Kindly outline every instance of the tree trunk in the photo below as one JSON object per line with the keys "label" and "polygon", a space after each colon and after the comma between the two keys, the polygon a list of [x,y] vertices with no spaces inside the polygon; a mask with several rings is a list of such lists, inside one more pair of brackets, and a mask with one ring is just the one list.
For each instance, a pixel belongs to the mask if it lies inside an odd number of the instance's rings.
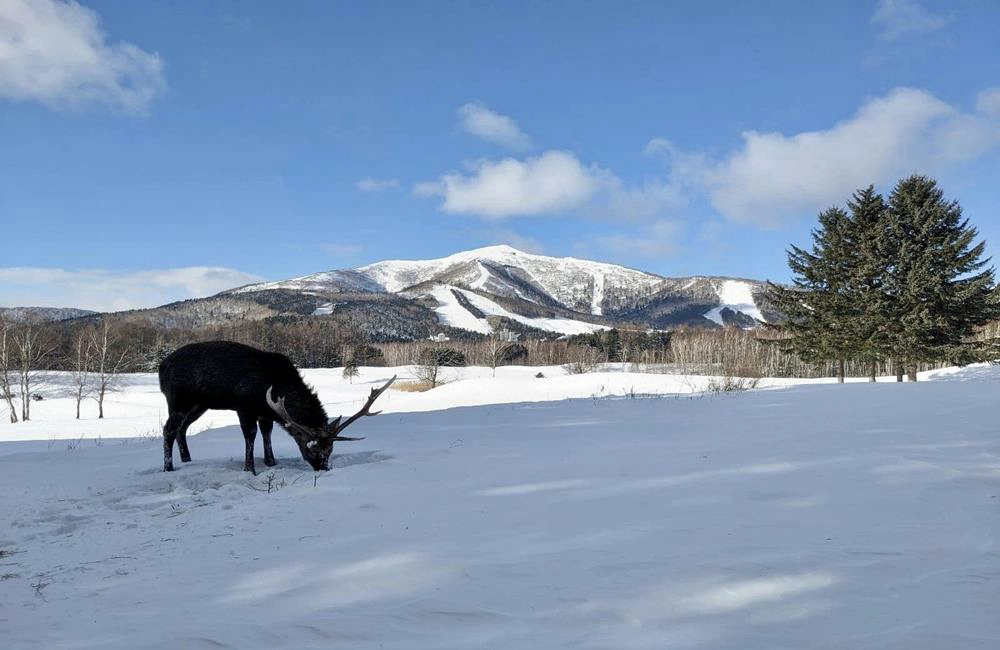
{"label": "tree trunk", "polygon": [[30,384],[22,389],[22,400],[21,409],[22,413],[21,418],[22,422],[26,422],[30,420]]}
{"label": "tree trunk", "polygon": [[875,383],[877,380],[877,376],[878,362],[873,360],[870,365],[870,372],[868,381],[871,383]]}
{"label": "tree trunk", "polygon": [[917,382],[917,371],[916,364],[911,365],[907,371],[907,375],[908,381],[913,382]]}
{"label": "tree trunk", "polygon": [[896,379],[897,382],[903,382],[903,375],[904,371],[903,364],[898,360],[894,360],[893,364],[895,369]]}
{"label": "tree trunk", "polygon": [[843,359],[839,359],[837,363],[837,379],[838,383],[844,383],[845,379],[845,362]]}
{"label": "tree trunk", "polygon": [[9,386],[7,386],[5,381],[5,385],[0,386],[0,396],[2,396],[8,407],[10,423],[17,423],[19,420],[17,414],[17,410],[14,401],[13,393],[10,390]]}
{"label": "tree trunk", "polygon": [[99,408],[99,412],[98,419],[103,419],[104,417],[103,409],[103,405],[105,394],[105,390],[103,386],[102,386],[99,392],[98,403]]}

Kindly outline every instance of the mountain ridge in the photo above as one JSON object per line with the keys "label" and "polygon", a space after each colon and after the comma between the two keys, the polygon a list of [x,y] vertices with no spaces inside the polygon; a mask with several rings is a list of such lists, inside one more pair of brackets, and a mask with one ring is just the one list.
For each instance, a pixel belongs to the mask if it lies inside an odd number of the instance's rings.
{"label": "mountain ridge", "polygon": [[459,337],[485,335],[500,325],[534,337],[583,333],[613,327],[671,329],[683,326],[708,327],[732,326],[748,328],[779,317],[766,300],[764,281],[724,276],[668,277],[612,263],[527,253],[506,245],[477,248],[430,260],[385,260],[353,268],[328,270],[288,279],[255,283],[230,289],[208,297],[185,300],[156,307],[115,313],[122,320],[144,321],[166,328],[236,325],[247,321],[296,318],[327,318],[342,321],[376,341],[414,340],[442,330]]}
{"label": "mountain ridge", "polygon": [[[421,260],[386,260],[348,269],[326,271],[284,280],[247,285],[224,293],[239,294],[273,290],[325,293],[382,292],[426,302],[444,324],[464,323],[463,329],[485,333],[491,330],[488,317],[517,318],[525,325],[566,334],[589,329],[589,325],[607,327],[623,321],[637,322],[654,327],[685,325],[721,326],[725,325],[752,326],[768,320],[769,308],[762,304],[764,283],[756,280],[723,276],[692,276],[673,278],[616,264],[569,257],[554,257],[524,252],[504,244],[463,251],[440,258]],[[529,309],[568,311],[573,315],[560,324],[557,317],[524,315],[524,302],[532,305]],[[496,301],[520,304],[522,309],[502,305]],[[474,310],[469,308],[468,302],[478,302]],[[336,309],[332,306],[323,308],[329,314]]]}

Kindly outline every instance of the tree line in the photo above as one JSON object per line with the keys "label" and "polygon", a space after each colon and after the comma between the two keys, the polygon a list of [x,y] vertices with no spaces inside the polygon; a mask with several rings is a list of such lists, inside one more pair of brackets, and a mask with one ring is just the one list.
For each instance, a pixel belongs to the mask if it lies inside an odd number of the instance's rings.
{"label": "tree line", "polygon": [[838,379],[843,381],[847,364],[860,362],[867,367],[870,381],[874,381],[879,367],[889,362],[901,382],[904,372],[915,382],[919,365],[938,363],[963,364],[997,355],[996,339],[982,336],[983,328],[1000,316],[1000,297],[984,244],[956,201],[947,199],[935,180],[916,174],[899,181],[886,199],[871,186],[853,193],[846,210],[835,206],[819,214],[810,249],[791,246],[787,260],[794,277],[791,287],[769,283],[768,296],[785,318],[779,325],[782,345],[806,361],[820,363],[836,362]]}

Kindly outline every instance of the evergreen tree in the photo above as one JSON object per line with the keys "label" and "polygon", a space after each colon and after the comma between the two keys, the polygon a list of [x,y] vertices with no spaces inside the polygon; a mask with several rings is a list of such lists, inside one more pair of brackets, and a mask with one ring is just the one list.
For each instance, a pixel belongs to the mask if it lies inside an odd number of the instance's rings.
{"label": "evergreen tree", "polygon": [[769,298],[787,318],[782,327],[790,336],[789,345],[803,360],[819,362],[834,360],[839,362],[838,378],[842,381],[844,361],[858,352],[854,319],[858,314],[858,306],[852,291],[852,281],[856,276],[857,256],[852,221],[846,212],[838,208],[830,208],[818,216],[820,226],[812,232],[813,244],[810,251],[794,246],[788,251],[788,264],[793,273],[793,286],[787,287],[769,284]]}
{"label": "evergreen tree", "polygon": [[865,189],[856,191],[848,204],[850,212],[850,249],[852,273],[847,289],[852,303],[852,317],[849,323],[856,358],[870,363],[869,381],[875,382],[878,362],[889,356],[891,347],[890,342],[891,317],[887,297],[884,290],[889,263],[889,253],[891,246],[887,206],[882,196],[871,185]]}
{"label": "evergreen tree", "polygon": [[978,327],[1000,316],[1000,300],[988,258],[983,258],[985,242],[976,242],[979,233],[962,216],[962,211],[957,201],[947,201],[933,179],[915,175],[900,181],[889,196],[887,253],[891,260],[883,290],[886,298],[883,313],[890,325],[886,333],[888,342],[896,356],[906,362],[911,380],[916,380],[916,364],[923,361],[948,360],[961,363],[970,361],[983,346],[968,340]]}
{"label": "evergreen tree", "polygon": [[359,376],[358,362],[352,357],[345,364],[342,374],[343,378],[347,378],[352,385],[353,383],[353,378]]}

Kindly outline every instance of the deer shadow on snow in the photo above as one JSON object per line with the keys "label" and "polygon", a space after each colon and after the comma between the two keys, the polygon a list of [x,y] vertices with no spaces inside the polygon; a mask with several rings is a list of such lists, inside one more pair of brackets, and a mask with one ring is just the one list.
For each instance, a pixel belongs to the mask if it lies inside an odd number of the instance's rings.
{"label": "deer shadow on snow", "polygon": [[[377,463],[392,460],[393,456],[378,450],[369,450],[360,452],[337,454],[332,454],[329,460],[329,471],[346,468],[352,466]],[[286,456],[276,455],[274,459],[278,462],[274,467],[269,469],[309,472],[311,473],[315,471],[305,460],[291,455]],[[214,462],[210,459],[205,461],[201,466],[214,467],[242,471],[243,465],[242,460],[233,457],[225,460],[218,460]]]}

